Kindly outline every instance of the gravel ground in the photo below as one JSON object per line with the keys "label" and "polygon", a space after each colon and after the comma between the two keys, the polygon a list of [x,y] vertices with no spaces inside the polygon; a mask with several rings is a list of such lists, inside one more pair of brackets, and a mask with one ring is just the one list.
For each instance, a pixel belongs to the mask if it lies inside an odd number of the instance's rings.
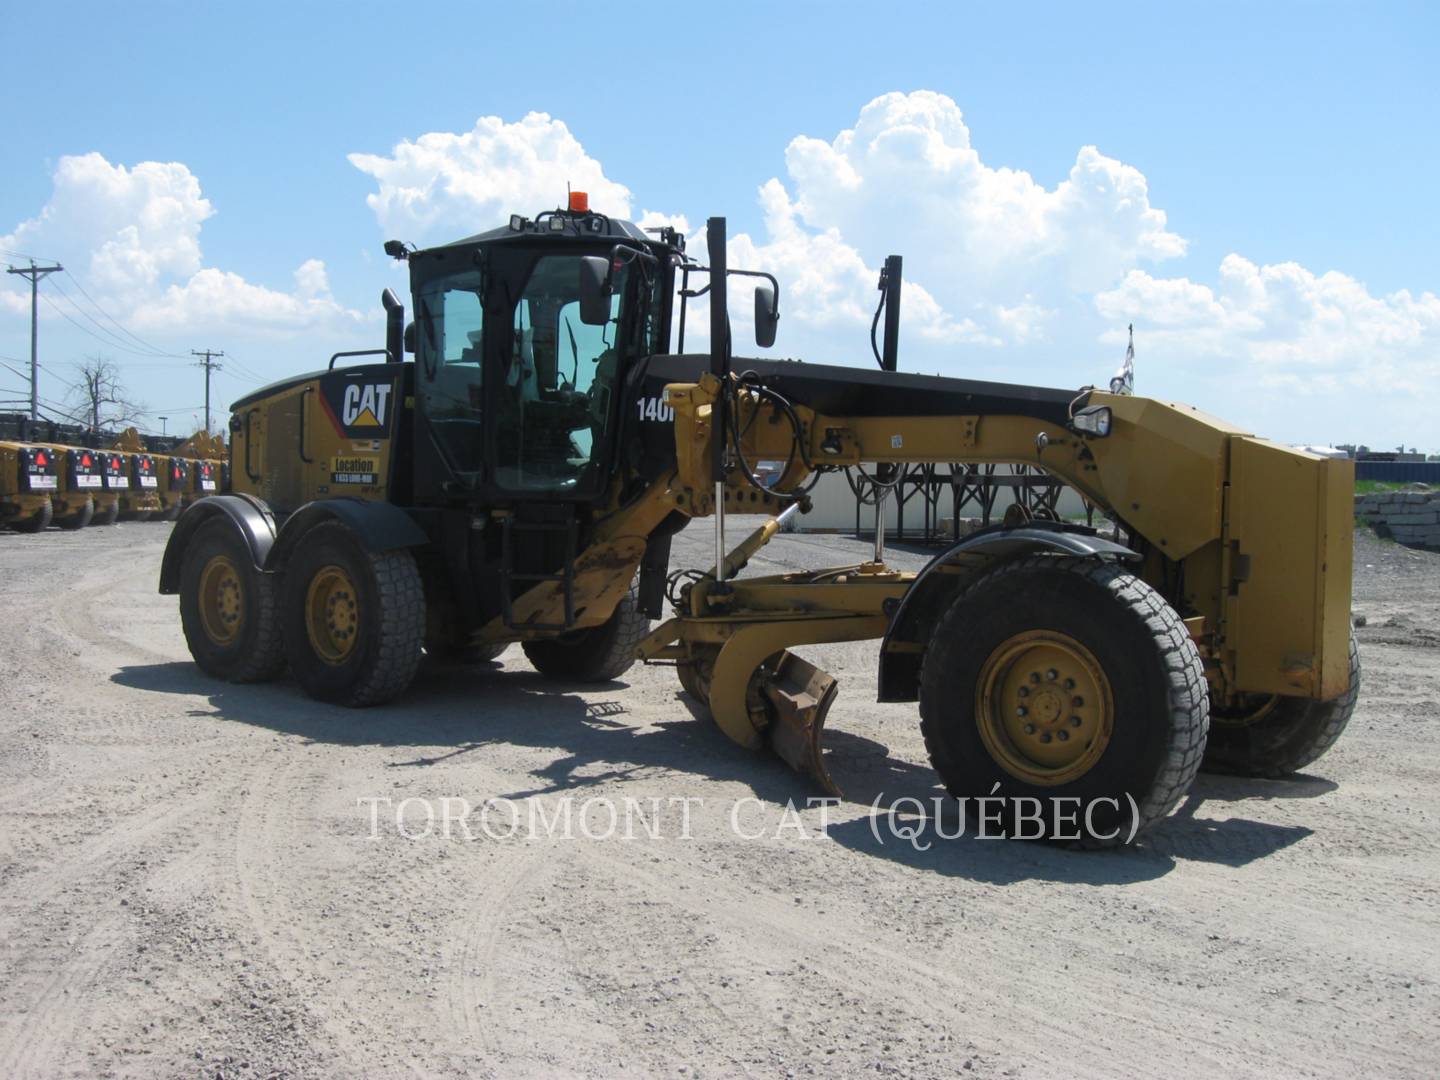
{"label": "gravel ground", "polygon": [[[734,748],[681,698],[671,669],[647,666],[604,688],[543,684],[513,647],[495,665],[430,670],[398,705],[354,712],[308,702],[290,682],[240,688],[207,680],[188,661],[174,600],[153,591],[168,526],[127,524],[75,534],[0,535],[0,970],[0,1077],[782,1076],[1418,1076],[1440,1073],[1435,1017],[1440,1014],[1440,730],[1440,557],[1357,536],[1356,601],[1365,682],[1357,715],[1338,746],[1304,775],[1279,783],[1203,776],[1182,808],[1130,850],[1090,853],[971,838],[906,843],[869,825],[872,798],[937,797],[912,706],[875,705],[873,644],[804,650],[843,683],[830,722],[833,769],[850,800],[830,811],[782,812],[807,789],[778,763]],[[782,535],[753,563],[752,573],[862,559],[866,543]],[[698,525],[677,542],[676,564],[703,564],[709,533]],[[589,828],[562,836],[565,805]],[[894,564],[918,567],[920,553],[891,552]],[[607,837],[607,805],[622,819]]]}

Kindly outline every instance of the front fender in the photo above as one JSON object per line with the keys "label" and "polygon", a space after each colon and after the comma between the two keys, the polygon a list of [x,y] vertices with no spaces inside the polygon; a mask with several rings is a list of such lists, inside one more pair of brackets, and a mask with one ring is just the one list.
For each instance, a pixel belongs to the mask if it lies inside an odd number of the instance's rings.
{"label": "front fender", "polygon": [[1139,561],[1142,556],[1131,549],[1096,535],[1093,529],[1067,523],[1034,521],[1018,527],[995,526],[974,532],[931,560],[919,573],[893,613],[880,652],[878,679],[878,701],[917,701],[923,645],[928,633],[958,593],[994,565],[1038,552],[1073,558],[1113,558],[1123,561]]}
{"label": "front fender", "polygon": [[348,526],[365,549],[375,553],[427,545],[430,541],[425,531],[406,511],[391,503],[352,497],[339,497],[310,502],[301,507],[285,521],[264,565],[266,571],[276,571],[282,568],[301,537],[316,526],[328,521],[338,521]]}
{"label": "front fender", "polygon": [[173,595],[179,591],[180,572],[185,548],[199,527],[218,515],[230,522],[246,545],[255,568],[263,569],[275,542],[276,532],[273,512],[263,500],[247,494],[230,493],[206,497],[191,504],[178,518],[163,555],[158,592],[164,595]]}

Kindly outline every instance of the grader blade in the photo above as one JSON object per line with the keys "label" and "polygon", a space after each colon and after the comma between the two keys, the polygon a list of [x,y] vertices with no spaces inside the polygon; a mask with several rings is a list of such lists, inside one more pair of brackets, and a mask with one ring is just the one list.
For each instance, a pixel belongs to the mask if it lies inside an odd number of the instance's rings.
{"label": "grader blade", "polygon": [[837,693],[837,683],[835,678],[786,650],[772,672],[764,675],[760,689],[772,708],[772,721],[768,730],[769,744],[778,756],[799,773],[813,778],[826,793],[838,797],[841,793],[825,765],[822,742],[824,725],[828,711]]}

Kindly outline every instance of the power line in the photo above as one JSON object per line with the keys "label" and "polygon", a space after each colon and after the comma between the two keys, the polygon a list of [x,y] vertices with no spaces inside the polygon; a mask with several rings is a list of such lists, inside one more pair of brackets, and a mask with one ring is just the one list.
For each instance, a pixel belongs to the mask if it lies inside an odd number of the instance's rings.
{"label": "power line", "polygon": [[38,371],[37,348],[38,321],[37,298],[39,281],[50,274],[64,270],[60,264],[44,267],[38,266],[32,258],[28,268],[7,267],[7,273],[29,278],[32,293],[30,397],[31,420],[36,419],[38,412]]}
{"label": "power line", "polygon": [[[142,341],[143,351],[137,350],[136,346],[111,330],[79,305],[60,285],[58,281],[51,281],[50,286],[68,302],[75,312],[92,324],[112,342],[115,347],[126,349],[139,355],[152,355],[156,357],[176,356],[179,354],[168,354]],[[97,307],[108,318],[108,314]]]}
{"label": "power line", "polygon": [[126,327],[98,303],[88,292],[73,272],[67,270],[66,274],[94,308],[102,314],[132,340],[162,356],[181,358],[181,354],[168,352],[141,338]]}
{"label": "power line", "polygon": [[84,333],[108,348],[121,351],[148,359],[158,359],[153,353],[143,352],[128,345],[112,334],[108,337],[103,337],[75,319],[66,311],[57,304],[47,295],[42,295],[42,299],[58,314]]}
{"label": "power line", "polygon": [[108,349],[121,351],[144,359],[158,361],[167,359],[172,356],[176,357],[175,363],[181,362],[179,354],[160,354],[150,351],[143,351],[134,347],[104,326],[82,309],[62,290],[59,294],[73,306],[76,313],[87,319],[98,328],[100,334],[78,321],[46,294],[42,294],[41,298],[58,314],[78,329],[103,345]]}

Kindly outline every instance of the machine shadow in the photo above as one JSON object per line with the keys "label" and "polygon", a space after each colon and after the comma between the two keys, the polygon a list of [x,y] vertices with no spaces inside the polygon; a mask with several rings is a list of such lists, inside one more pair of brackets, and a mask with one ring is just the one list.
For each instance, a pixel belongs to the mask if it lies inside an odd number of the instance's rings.
{"label": "machine shadow", "polygon": [[[236,685],[215,681],[187,661],[124,667],[111,678],[116,684],[150,692],[203,697],[209,707],[189,710],[190,714],[263,728],[314,743],[396,749],[387,766],[396,770],[423,769],[500,746],[546,750],[554,759],[532,773],[537,783],[526,790],[494,793],[494,797],[516,799],[576,790],[628,779],[652,779],[669,773],[744,783],[761,799],[781,802],[804,794],[802,784],[778,759],[751,753],[727,741],[706,718],[697,719],[677,698],[672,718],[639,726],[628,720],[628,711],[620,698],[628,683],[567,685],[527,671],[504,670],[499,663],[428,667],[400,702],[358,710],[309,700],[287,679],[270,684]],[[617,700],[594,700],[612,687]]]}
{"label": "machine shadow", "polygon": [[[313,743],[393,749],[392,770],[426,769],[500,745],[548,751],[552,759],[532,772],[534,787],[493,795],[516,800],[632,780],[653,781],[668,774],[741,784],[761,800],[801,807],[819,792],[772,756],[738,748],[715,729],[706,711],[677,692],[673,718],[636,727],[621,700],[593,700],[597,685],[567,685],[499,665],[431,666],[399,703],[358,710],[323,704],[304,697],[291,682],[237,686],[213,680],[187,661],[123,667],[111,680],[133,690],[205,698],[208,708],[188,708],[188,715],[263,728]],[[1303,776],[1288,782],[1202,776],[1180,810],[1142,835],[1134,845],[1105,851],[1078,851],[1042,843],[991,840],[978,834],[973,819],[961,826],[958,804],[947,796],[930,767],[892,758],[884,744],[840,730],[826,734],[827,766],[846,795],[827,832],[831,840],[866,856],[886,859],[920,870],[997,885],[1036,879],[1095,885],[1115,885],[1159,878],[1182,860],[1241,866],[1302,840],[1311,830],[1239,819],[1211,820],[1196,813],[1206,801],[1313,797],[1334,789],[1330,782]],[[918,829],[915,843],[899,838],[896,829]]]}

